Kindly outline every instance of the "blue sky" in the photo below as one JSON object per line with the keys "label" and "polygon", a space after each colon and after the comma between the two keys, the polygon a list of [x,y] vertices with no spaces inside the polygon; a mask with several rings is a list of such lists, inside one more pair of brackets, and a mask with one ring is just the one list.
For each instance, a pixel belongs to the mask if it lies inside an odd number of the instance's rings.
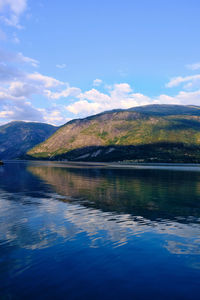
{"label": "blue sky", "polygon": [[102,1],[76,0],[72,1],[60,0],[56,1],[38,0],[0,0],[0,123],[4,123],[14,120],[38,121],[56,124],[62,124],[73,118],[82,117],[114,108],[124,108],[155,103],[171,103],[200,105],[200,41],[199,37],[200,21],[200,2],[196,0],[176,0],[172,1],[144,0],[137,1],[129,0]]}

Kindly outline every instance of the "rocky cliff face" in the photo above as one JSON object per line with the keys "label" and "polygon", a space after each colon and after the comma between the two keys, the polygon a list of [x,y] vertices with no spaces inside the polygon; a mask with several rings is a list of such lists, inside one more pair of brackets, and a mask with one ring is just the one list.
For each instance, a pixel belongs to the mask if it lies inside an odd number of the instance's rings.
{"label": "rocky cliff face", "polygon": [[40,123],[22,122],[12,122],[2,126],[0,126],[0,159],[14,159],[22,157],[26,152],[37,144],[42,142],[56,131],[57,127],[47,124]]}
{"label": "rocky cliff face", "polygon": [[149,106],[139,107],[126,110],[117,110],[103,113],[83,119],[74,120],[64,125],[49,138],[44,142],[29,151],[28,156],[35,158],[58,159],[102,161],[123,160],[127,159],[151,161],[173,161],[182,162],[186,161],[197,162],[200,158],[199,150],[200,144],[200,107],[171,105],[151,105]]}

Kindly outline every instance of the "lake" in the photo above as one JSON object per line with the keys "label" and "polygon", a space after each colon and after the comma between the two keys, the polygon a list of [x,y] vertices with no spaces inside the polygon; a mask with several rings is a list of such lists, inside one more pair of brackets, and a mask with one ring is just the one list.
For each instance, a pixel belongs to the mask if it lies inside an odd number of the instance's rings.
{"label": "lake", "polygon": [[198,299],[200,294],[200,166],[141,166],[118,168],[95,165],[74,165],[50,162],[7,162],[4,166],[0,166],[0,299],[129,299]]}

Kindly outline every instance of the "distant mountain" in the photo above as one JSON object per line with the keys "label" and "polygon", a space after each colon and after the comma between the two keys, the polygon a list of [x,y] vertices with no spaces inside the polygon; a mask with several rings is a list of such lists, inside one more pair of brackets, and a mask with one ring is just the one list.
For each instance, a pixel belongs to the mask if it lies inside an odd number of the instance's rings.
{"label": "distant mountain", "polygon": [[107,161],[126,160],[156,162],[200,162],[200,106],[164,105],[149,105],[147,106],[137,107],[125,110],[115,110],[106,112],[85,118],[71,121],[64,125],[59,129],[49,138],[29,151],[28,155],[33,158],[78,160],[89,161]]}
{"label": "distant mountain", "polygon": [[22,157],[27,151],[36,145],[42,142],[55,132],[57,129],[57,127],[47,124],[42,123],[26,122],[16,121],[0,126],[0,159],[14,159]]}

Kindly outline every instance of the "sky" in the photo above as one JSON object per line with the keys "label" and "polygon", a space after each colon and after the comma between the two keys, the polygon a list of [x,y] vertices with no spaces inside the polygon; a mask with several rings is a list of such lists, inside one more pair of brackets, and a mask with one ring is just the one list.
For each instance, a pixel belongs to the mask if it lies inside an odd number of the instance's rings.
{"label": "sky", "polygon": [[99,1],[89,0],[56,0],[0,0],[0,125],[15,120],[43,122],[57,125],[61,125],[74,118],[80,118],[100,112],[117,108],[126,108],[150,104],[169,104],[200,105],[200,0],[103,0]]}

